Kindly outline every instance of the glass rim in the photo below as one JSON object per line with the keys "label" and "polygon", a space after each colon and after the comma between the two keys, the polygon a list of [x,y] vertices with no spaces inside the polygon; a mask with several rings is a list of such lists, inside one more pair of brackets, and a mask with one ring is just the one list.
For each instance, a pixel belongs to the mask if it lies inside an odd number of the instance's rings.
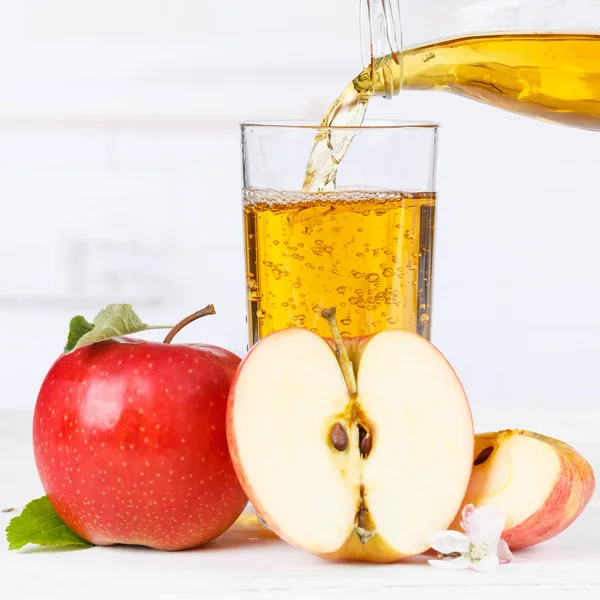
{"label": "glass rim", "polygon": [[409,129],[416,129],[433,130],[441,128],[438,123],[431,121],[394,120],[386,119],[384,120],[365,120],[362,125],[350,126],[344,125],[336,126],[328,125],[323,125],[317,122],[308,120],[285,120],[263,121],[243,121],[239,125],[242,130],[253,127],[257,128],[290,129],[321,131],[325,130],[336,131],[346,130],[353,131],[389,131]]}

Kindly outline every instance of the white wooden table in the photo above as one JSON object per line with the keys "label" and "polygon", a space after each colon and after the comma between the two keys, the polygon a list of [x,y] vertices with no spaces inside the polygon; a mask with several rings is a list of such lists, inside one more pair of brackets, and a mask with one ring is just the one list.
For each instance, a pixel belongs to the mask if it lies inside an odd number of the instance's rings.
{"label": "white wooden table", "polygon": [[[9,553],[4,542],[0,540],[0,600],[115,600],[269,598],[408,598],[549,599],[600,598],[600,502],[597,494],[580,520],[561,536],[541,546],[516,553],[516,561],[489,574],[438,571],[428,566],[422,558],[394,565],[335,564],[326,562],[288,546],[259,527],[251,515],[244,515],[233,528],[216,541],[201,549],[177,553],[166,553],[140,548],[118,547],[81,550],[56,550],[28,547],[18,552]],[[563,411],[482,411],[474,406],[478,431],[516,426],[536,430],[565,440],[580,450],[600,474],[600,442],[596,431],[600,426],[600,410],[575,410],[572,405]],[[31,414],[24,412],[0,412],[0,509],[24,504],[29,500],[43,495],[33,461],[30,430]],[[0,528],[4,529],[12,515],[0,513]]]}

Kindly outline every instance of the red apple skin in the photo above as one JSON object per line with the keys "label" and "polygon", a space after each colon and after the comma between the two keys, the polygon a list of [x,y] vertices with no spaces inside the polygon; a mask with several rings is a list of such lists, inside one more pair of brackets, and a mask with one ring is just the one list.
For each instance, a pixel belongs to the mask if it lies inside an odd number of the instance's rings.
{"label": "red apple skin", "polygon": [[566,443],[542,435],[527,431],[520,431],[521,435],[533,437],[551,445],[558,454],[561,466],[560,474],[552,491],[541,508],[530,517],[518,525],[504,532],[502,536],[512,549],[520,549],[547,541],[561,533],[579,517],[593,496],[595,489],[595,477],[591,466],[583,456]]}
{"label": "red apple skin", "polygon": [[195,547],[212,540],[230,527],[244,509],[247,499],[236,477],[227,445],[225,416],[229,386],[241,359],[225,349],[203,345],[170,345],[125,338],[115,338],[85,347],[60,357],[51,368],[42,385],[34,413],[33,436],[36,465],[46,494],[58,514],[73,531],[96,545],[135,544],[166,550],[177,550]]}

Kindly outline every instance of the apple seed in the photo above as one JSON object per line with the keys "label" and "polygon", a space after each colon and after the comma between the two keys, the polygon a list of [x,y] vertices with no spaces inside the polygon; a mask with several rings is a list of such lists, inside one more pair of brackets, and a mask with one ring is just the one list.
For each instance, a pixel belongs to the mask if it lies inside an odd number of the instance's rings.
{"label": "apple seed", "polygon": [[359,446],[361,457],[366,458],[370,454],[372,447],[372,439],[371,435],[363,426],[359,424],[358,426],[359,432]]}
{"label": "apple seed", "polygon": [[493,452],[495,447],[491,446],[487,447],[481,451],[474,461],[473,466],[477,466],[482,464],[486,462]]}
{"label": "apple seed", "polygon": [[343,426],[338,422],[333,427],[331,431],[331,442],[335,449],[340,452],[344,452],[348,446],[348,437],[346,432]]}

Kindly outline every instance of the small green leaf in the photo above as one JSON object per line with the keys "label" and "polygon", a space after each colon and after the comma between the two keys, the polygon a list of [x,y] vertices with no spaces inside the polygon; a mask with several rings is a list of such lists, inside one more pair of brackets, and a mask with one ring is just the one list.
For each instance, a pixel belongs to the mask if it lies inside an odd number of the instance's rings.
{"label": "small green leaf", "polygon": [[[71,319],[67,343],[64,352],[68,353],[81,347],[115,337],[124,336],[144,331],[160,329],[173,329],[174,325],[158,325],[152,326],[145,324],[135,312],[130,304],[111,304],[99,312],[91,324],[82,316],[77,316]],[[211,305],[213,312],[215,308]]]}
{"label": "small green leaf", "polygon": [[98,328],[103,328],[112,327],[119,331],[119,334],[136,332],[145,329],[146,326],[135,312],[130,304],[111,304],[99,312],[94,319],[93,323]]}
{"label": "small green leaf", "polygon": [[81,538],[68,528],[56,513],[46,496],[32,501],[23,509],[21,514],[12,519],[6,529],[6,537],[9,544],[9,550],[17,550],[28,544],[34,544],[42,546],[75,546],[90,547],[94,545]]}
{"label": "small green leaf", "polygon": [[95,328],[94,324],[90,323],[82,316],[75,316],[70,321],[68,337],[64,350],[65,353],[71,352],[76,346],[80,339]]}
{"label": "small green leaf", "polygon": [[74,347],[75,349],[114,337],[128,335],[147,330],[148,326],[143,323],[130,304],[111,304],[99,312],[93,320],[93,328],[81,336]]}

